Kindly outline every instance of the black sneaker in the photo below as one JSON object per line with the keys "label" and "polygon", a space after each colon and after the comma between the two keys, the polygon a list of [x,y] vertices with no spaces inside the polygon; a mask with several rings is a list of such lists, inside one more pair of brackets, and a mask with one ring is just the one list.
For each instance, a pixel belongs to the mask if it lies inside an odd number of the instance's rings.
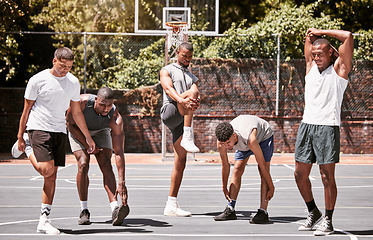
{"label": "black sneaker", "polygon": [[249,220],[250,223],[255,224],[260,224],[267,223],[269,222],[269,218],[268,213],[267,213],[261,209],[258,209],[257,213],[254,217]]}
{"label": "black sneaker", "polygon": [[129,214],[130,210],[128,205],[125,206],[121,204],[119,207],[117,206],[112,213],[112,225],[114,226],[118,226],[122,225],[125,217]]}
{"label": "black sneaker", "polygon": [[79,225],[89,225],[91,224],[90,219],[90,213],[88,209],[85,209],[81,211],[78,222]]}
{"label": "black sneaker", "polygon": [[223,213],[219,214],[219,215],[214,217],[214,220],[217,221],[235,220],[237,219],[236,215],[235,210],[232,210],[227,206],[225,210],[224,209]]}
{"label": "black sneaker", "polygon": [[322,218],[322,214],[318,208],[315,208],[315,209],[310,212],[309,212],[308,216],[306,220],[298,229],[300,231],[309,231],[313,230],[313,228]]}
{"label": "black sneaker", "polygon": [[326,215],[323,220],[321,224],[316,230],[314,233],[315,236],[325,236],[334,233],[334,230],[331,219],[329,219]]}

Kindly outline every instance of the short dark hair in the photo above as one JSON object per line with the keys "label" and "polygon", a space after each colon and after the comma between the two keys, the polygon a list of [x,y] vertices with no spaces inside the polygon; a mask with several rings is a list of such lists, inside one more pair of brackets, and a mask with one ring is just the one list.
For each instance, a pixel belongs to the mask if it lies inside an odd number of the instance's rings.
{"label": "short dark hair", "polygon": [[54,54],[54,58],[58,59],[59,60],[63,59],[72,61],[73,59],[74,61],[74,54],[72,50],[70,48],[66,47],[61,47],[57,49],[56,50]]}
{"label": "short dark hair", "polygon": [[102,99],[114,99],[114,92],[111,88],[107,87],[102,87],[98,90],[97,94],[97,98],[98,97]]}
{"label": "short dark hair", "polygon": [[185,49],[189,51],[193,51],[193,45],[189,44],[191,43],[184,42],[180,44],[178,48],[178,50],[183,49]]}
{"label": "short dark hair", "polygon": [[224,123],[220,123],[216,128],[215,132],[217,139],[221,142],[225,142],[233,135],[234,131],[233,127],[230,123],[226,122],[222,122]]}
{"label": "short dark hair", "polygon": [[325,45],[329,47],[330,49],[330,43],[327,39],[323,38],[318,38],[320,39],[315,40],[312,45],[314,46]]}

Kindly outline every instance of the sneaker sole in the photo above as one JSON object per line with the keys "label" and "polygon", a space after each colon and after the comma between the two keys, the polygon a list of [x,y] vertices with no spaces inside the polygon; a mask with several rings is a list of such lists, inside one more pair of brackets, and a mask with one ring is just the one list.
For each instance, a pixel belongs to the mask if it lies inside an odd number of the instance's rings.
{"label": "sneaker sole", "polygon": [[319,231],[321,232],[315,231],[314,234],[314,236],[326,236],[334,233],[334,231],[328,232],[323,232]]}
{"label": "sneaker sole", "polygon": [[269,220],[263,221],[252,221],[252,219],[250,219],[249,222],[251,224],[263,224],[271,222]]}
{"label": "sneaker sole", "polygon": [[51,235],[58,235],[61,233],[59,232],[48,233],[47,231],[43,230],[37,230],[37,233],[41,233]]}
{"label": "sneaker sole", "polygon": [[88,221],[86,221],[82,222],[78,221],[78,225],[91,225],[91,223],[89,219]]}
{"label": "sneaker sole", "polygon": [[112,225],[114,226],[118,226],[122,225],[125,218],[126,217],[127,217],[130,211],[129,207],[130,206],[126,205],[127,206],[121,205],[119,209],[117,218],[113,220]]}
{"label": "sneaker sole", "polygon": [[311,228],[303,228],[301,230],[299,226],[298,231],[313,231],[315,226],[322,220],[322,215],[315,223]]}
{"label": "sneaker sole", "polygon": [[214,218],[215,221],[226,221],[233,220],[237,220],[237,218],[233,218],[221,219],[216,219]]}

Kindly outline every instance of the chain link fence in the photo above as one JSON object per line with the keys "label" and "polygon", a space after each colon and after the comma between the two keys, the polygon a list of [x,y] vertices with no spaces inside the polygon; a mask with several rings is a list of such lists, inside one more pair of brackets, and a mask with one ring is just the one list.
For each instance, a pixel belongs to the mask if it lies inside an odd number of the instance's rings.
{"label": "chain link fence", "polygon": [[[230,107],[237,114],[245,113],[247,109],[258,112],[262,115],[301,116],[303,109],[303,92],[304,86],[305,64],[302,59],[303,49],[295,46],[300,46],[298,40],[289,36],[282,37],[274,36],[262,37],[260,41],[238,39],[234,50],[238,57],[231,59],[229,46],[222,47],[216,54],[227,59],[226,61],[209,58],[208,46],[218,39],[222,40],[230,36],[218,35],[220,36],[193,36],[189,37],[195,48],[195,57],[191,70],[197,75],[206,75],[203,81],[217,81],[224,89],[223,93],[227,95],[232,103]],[[134,88],[144,85],[149,85],[157,83],[158,72],[164,64],[164,36],[131,34],[68,33],[55,35],[50,33],[8,33],[16,37],[27,36],[31,43],[43,37],[57,39],[56,46],[69,36],[74,38],[74,50],[77,57],[72,72],[81,79],[84,77],[83,89],[90,88],[98,88],[103,85],[115,88]],[[346,92],[342,110],[343,117],[360,118],[373,118],[372,92],[373,66],[372,60],[353,59],[353,68],[349,77],[350,83]],[[211,101],[205,102],[201,114],[207,114],[223,112],[221,108],[228,107],[210,99]],[[28,68],[30,76],[41,70],[38,66],[32,69]],[[355,47],[358,48],[360,36],[354,35]],[[290,59],[289,56],[299,56],[299,59]],[[21,69],[27,66],[15,66]],[[49,66],[52,59],[47,59]],[[232,96],[236,96],[235,100]]]}

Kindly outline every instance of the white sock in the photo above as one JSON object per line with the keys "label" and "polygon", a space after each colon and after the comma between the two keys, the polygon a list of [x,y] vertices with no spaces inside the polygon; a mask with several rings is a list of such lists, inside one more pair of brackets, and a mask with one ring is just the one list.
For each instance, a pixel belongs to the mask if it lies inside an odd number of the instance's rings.
{"label": "white sock", "polygon": [[87,201],[80,201],[81,210],[88,209],[88,205]]}
{"label": "white sock", "polygon": [[183,129],[185,131],[192,131],[192,127],[190,127],[184,126]]}
{"label": "white sock", "polygon": [[168,196],[168,201],[172,202],[176,202],[177,201],[177,197]]}
{"label": "white sock", "polygon": [[51,211],[52,205],[42,203],[41,206],[41,211],[40,218],[47,218],[49,215]]}
{"label": "white sock", "polygon": [[110,203],[111,211],[113,212],[116,206],[117,207],[118,206],[118,202],[117,201],[113,201],[111,202]]}
{"label": "white sock", "polygon": [[31,146],[27,145],[25,148],[25,153],[28,158],[29,158],[32,153],[33,155],[33,150]]}

